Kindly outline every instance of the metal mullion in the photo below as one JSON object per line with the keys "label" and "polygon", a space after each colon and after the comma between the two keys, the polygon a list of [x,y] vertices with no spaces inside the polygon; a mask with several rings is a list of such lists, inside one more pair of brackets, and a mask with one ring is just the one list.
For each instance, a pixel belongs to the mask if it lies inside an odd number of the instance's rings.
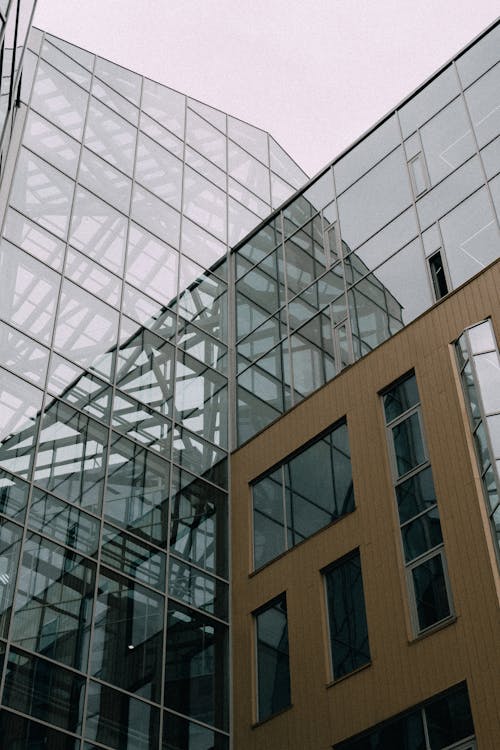
{"label": "metal mullion", "polygon": [[177,597],[170,595],[169,597],[169,601],[183,608],[185,608],[197,615],[201,615],[209,620],[212,620],[226,627],[230,626],[229,625],[229,619],[227,620],[222,619],[214,614],[195,606],[195,605],[188,603]]}
{"label": "metal mullion", "polygon": [[215,572],[206,569],[202,567],[197,563],[192,561],[187,560],[175,552],[171,552],[170,554],[176,561],[181,563],[196,570],[210,578],[216,579],[218,581],[227,585],[230,582],[228,578],[225,578],[219,574]]}
{"label": "metal mullion", "polygon": [[[20,710],[4,704],[1,707],[2,712],[4,710],[13,715],[18,716],[50,729],[61,733],[67,738],[76,739],[79,741],[84,739],[82,735],[77,733],[70,733],[72,732],[55,724],[51,724],[42,718],[21,712]],[[102,750],[109,750],[109,746],[105,746]]]}
{"label": "metal mullion", "polygon": [[283,524],[284,544],[283,551],[287,551],[290,548],[288,544],[288,522],[286,502],[286,479],[285,470],[286,464],[284,461],[281,466],[281,473],[282,495]]}
{"label": "metal mullion", "polygon": [[[407,480],[412,478],[426,469],[431,467],[431,463],[429,458],[426,458],[426,460],[411,469],[401,476],[395,476],[394,481],[394,485],[396,488],[404,484]],[[424,445],[425,449],[427,447]]]}
{"label": "metal mullion", "polygon": [[400,524],[400,528],[401,530],[420,518],[428,514],[431,510],[438,509],[437,500],[433,505],[418,513]]}
{"label": "metal mullion", "polygon": [[[225,736],[229,738],[231,734],[226,730],[221,729],[214,726],[201,721],[190,716],[182,713],[174,709],[169,707],[165,707],[165,711],[180,718],[183,718],[189,721],[189,722],[208,729],[212,731],[216,734],[220,734]],[[104,750],[108,750],[107,746]]]}

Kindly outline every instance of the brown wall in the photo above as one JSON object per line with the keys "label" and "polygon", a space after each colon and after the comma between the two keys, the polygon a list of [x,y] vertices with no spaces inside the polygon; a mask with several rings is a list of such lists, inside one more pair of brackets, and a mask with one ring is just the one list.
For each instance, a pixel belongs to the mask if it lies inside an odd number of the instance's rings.
{"label": "brown wall", "polygon": [[[467,679],[479,750],[497,750],[500,746],[500,644],[499,609],[500,581],[451,343],[469,326],[491,315],[500,342],[500,263],[495,264],[322,388],[232,455],[232,581],[234,749],[322,750],[440,692],[455,683]],[[411,632],[399,528],[379,391],[411,369],[415,370],[422,406],[425,430],[439,506],[456,619],[450,624],[415,640]],[[252,526],[250,481],[346,414],[353,466],[356,510],[251,575]],[[319,570],[356,547],[360,548],[372,664],[331,685],[323,586]],[[255,727],[255,652],[252,611],[283,591],[287,592],[292,708]]]}

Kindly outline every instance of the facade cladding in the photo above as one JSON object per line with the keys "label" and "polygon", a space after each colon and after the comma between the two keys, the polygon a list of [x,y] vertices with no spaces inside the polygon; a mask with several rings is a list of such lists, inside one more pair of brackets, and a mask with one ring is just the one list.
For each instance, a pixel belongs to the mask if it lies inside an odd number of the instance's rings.
{"label": "facade cladding", "polygon": [[[307,177],[266,132],[35,29],[25,50],[21,88],[13,65],[4,128],[11,145],[3,163],[0,328],[2,338],[0,480],[0,735],[6,748],[94,750],[227,750],[231,724],[236,748],[337,748],[341,750],[430,750],[494,748],[500,732],[494,710],[498,596],[500,420],[498,292],[494,283],[500,244],[500,25],[496,25],[289,201]],[[464,444],[445,458],[457,471],[443,473],[443,451],[434,426],[450,423]],[[481,600],[465,570],[463,536],[475,540],[471,567]],[[428,374],[438,368],[436,393],[447,396],[432,403]],[[468,493],[448,494],[457,473]],[[229,651],[229,569],[234,647]],[[477,631],[468,619],[470,608],[482,611]],[[232,719],[230,723],[230,672],[233,676]],[[229,520],[229,473],[233,502]]]}

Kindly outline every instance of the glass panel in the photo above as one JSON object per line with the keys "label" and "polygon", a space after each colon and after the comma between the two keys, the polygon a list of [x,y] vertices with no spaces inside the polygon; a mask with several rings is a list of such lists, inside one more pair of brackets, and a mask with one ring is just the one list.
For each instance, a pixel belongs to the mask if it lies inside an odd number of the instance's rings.
{"label": "glass panel", "polygon": [[408,136],[431,117],[445,105],[459,94],[459,86],[454,67],[451,65],[429,83],[415,96],[399,110],[399,118],[404,139]]}
{"label": "glass panel", "polygon": [[182,427],[174,427],[173,460],[184,468],[194,472],[211,482],[227,489],[228,484],[227,453]]}
{"label": "glass panel", "polygon": [[90,71],[93,69],[94,55],[84,50],[77,46],[63,40],[50,34],[46,34],[46,38],[49,39],[52,44],[64,52]]}
{"label": "glass panel", "polygon": [[74,137],[81,141],[88,95],[86,92],[43,60],[40,60],[32,93],[31,106],[40,113]]}
{"label": "glass panel", "polygon": [[258,704],[258,718],[262,720],[286,708],[291,704],[289,662],[289,651],[286,598],[284,593],[256,615],[257,633]]}
{"label": "glass panel", "polygon": [[[84,69],[71,58],[78,60],[78,57],[72,53],[75,48],[71,44],[72,50],[64,50],[61,52],[57,43],[51,44],[46,37],[43,43],[41,51],[41,56],[59,70],[64,72],[66,76],[86,89],[90,89],[91,75],[88,70]],[[51,42],[53,39],[49,36]]]}
{"label": "glass panel", "polygon": [[122,272],[125,249],[125,242],[127,223],[127,219],[110,206],[97,198],[82,188],[77,188],[75,196],[71,226],[70,241],[75,247],[111,270],[118,273]]}
{"label": "glass panel", "polygon": [[500,128],[500,97],[499,93],[500,83],[500,64],[497,64],[466,91],[465,96],[473,124],[479,147],[483,146],[499,134]]}
{"label": "glass panel", "polygon": [[334,678],[339,678],[353,671],[370,662],[370,655],[363,588],[360,556],[357,552],[347,559],[337,564],[325,574],[331,652]]}
{"label": "glass panel", "polygon": [[169,476],[169,464],[154,453],[150,452],[128,440],[113,433],[110,451],[107,487],[105,502],[105,516],[119,525],[150,541],[164,545],[166,538],[168,518]]}
{"label": "glass panel", "polygon": [[342,236],[349,246],[354,249],[383,226],[409,206],[412,200],[405,161],[402,148],[399,148],[381,162],[339,198],[338,203]]}
{"label": "glass panel", "polygon": [[106,524],[104,524],[101,551],[101,562],[125,574],[162,591],[165,587],[165,571],[166,563],[165,554],[147,544]]}
{"label": "glass panel", "polygon": [[386,419],[388,423],[410,408],[419,403],[419,396],[415,376],[412,375],[403,381],[395,386],[384,396],[384,404]]}
{"label": "glass panel", "polygon": [[334,359],[332,326],[329,316],[321,314],[311,320],[290,337],[290,354],[293,372],[294,391],[304,397],[335,376],[336,370]]}
{"label": "glass panel", "polygon": [[500,411],[500,360],[497,350],[492,353],[476,355],[474,357],[480,394],[485,413],[489,414]]}
{"label": "glass panel", "polygon": [[121,279],[111,274],[102,267],[72,248],[68,248],[65,266],[65,276],[80,285],[97,298],[114,306],[119,306],[121,289]]}
{"label": "glass panel", "polygon": [[406,562],[409,562],[442,543],[442,535],[438,508],[435,507],[423,515],[403,526],[401,530]]}
{"label": "glass panel", "polygon": [[97,78],[94,78],[92,85],[92,94],[109,107],[128,120],[137,127],[139,116],[139,109],[124,98],[113,89],[102,82]]}
{"label": "glass panel", "polygon": [[0,518],[0,637],[7,638],[16,581],[22,535],[22,527],[4,520]]}
{"label": "glass panel", "polygon": [[137,149],[135,173],[135,178],[146,187],[158,196],[180,210],[181,206],[182,162],[152,140],[140,132]]}
{"label": "glass panel", "polygon": [[172,552],[204,569],[222,576],[227,575],[227,496],[223,491],[183,470],[174,468],[171,509],[170,548]]}
{"label": "glass panel", "polygon": [[23,137],[23,144],[73,178],[75,178],[80,150],[80,144],[31,110],[28,115]]}
{"label": "glass panel", "polygon": [[100,575],[96,608],[96,618],[90,670],[93,676],[110,683],[151,701],[159,702],[161,689],[163,625],[164,598],[138,584],[121,577],[114,573]]}
{"label": "glass panel", "polygon": [[53,750],[80,750],[80,740],[49,727],[27,719],[5,710],[0,710],[0,735],[5,743],[5,746],[14,750],[37,750],[41,748],[49,748]]}
{"label": "glass panel", "polygon": [[170,458],[170,437],[171,426],[170,421],[131,398],[116,390],[113,403],[112,427],[121,432],[131,439],[161,454],[166,458]]}
{"label": "glass panel", "polygon": [[150,295],[159,302],[170,303],[177,293],[178,254],[170,247],[162,243],[158,239],[135,224],[130,225],[128,242],[126,278],[145,293]]}
{"label": "glass panel", "polygon": [[164,714],[162,750],[229,750],[229,738],[207,727],[189,721],[179,716],[165,712]]}
{"label": "glass panel", "polygon": [[265,164],[269,163],[269,157],[267,137],[267,133],[239,119],[229,116],[228,119],[228,136]]}
{"label": "glass panel", "polygon": [[486,34],[482,39],[477,42],[467,51],[457,59],[457,67],[464,89],[498,60],[498,52],[500,44],[500,26],[497,25]]}
{"label": "glass panel", "polygon": [[3,702],[7,706],[75,733],[81,730],[81,717],[85,679],[67,670],[57,667],[42,659],[23,654],[15,649],[11,649],[6,667],[6,673]]}
{"label": "glass panel", "polygon": [[12,209],[8,209],[6,223],[4,229],[4,235],[21,248],[32,255],[37,259],[42,261],[56,270],[60,271],[63,263],[64,252],[65,246],[63,242],[47,232],[39,226]]}
{"label": "glass panel", "polygon": [[169,580],[168,589],[169,595],[191,606],[223,619],[228,620],[228,588],[227,584],[184,563],[171,557],[169,561]]}
{"label": "glass panel", "polygon": [[223,133],[226,133],[226,121],[227,117],[225,113],[194,99],[188,98],[187,100],[187,104],[190,109],[202,115],[204,119],[211,123]]}
{"label": "glass panel", "polygon": [[175,247],[179,245],[180,216],[176,211],[153,195],[136,184],[134,187],[131,212],[131,218],[139,223],[165,241]]}
{"label": "glass panel", "polygon": [[47,371],[49,350],[5,324],[0,323],[0,361],[12,370],[21,374],[25,378],[42,387],[44,386]]}
{"label": "glass panel", "polygon": [[[31,501],[28,524],[31,528],[36,530],[86,555],[96,557],[99,537],[100,524],[98,520],[74,506],[66,503],[49,494],[34,488]],[[70,553],[65,553],[69,560],[74,559]]]}
{"label": "glass panel", "polygon": [[429,627],[450,615],[450,608],[446,586],[442,555],[438,554],[411,570],[414,588],[419,631]]}
{"label": "glass panel", "polygon": [[24,544],[22,562],[15,603],[13,622],[10,637],[18,645],[80,670],[86,671],[89,645],[91,616],[95,582],[95,564],[33,534],[29,534]]}
{"label": "glass panel", "polygon": [[[203,230],[202,228],[183,217],[181,232],[181,248],[183,253],[193,260],[200,264],[205,268],[211,268],[214,264],[225,256],[227,249],[225,244]],[[213,269],[215,273],[221,272],[218,269]]]}
{"label": "glass panel", "polygon": [[18,161],[10,200],[14,206],[41,225],[63,238],[66,236],[74,185],[72,181],[57,170],[25,149],[21,149]]}
{"label": "glass panel", "polygon": [[94,73],[100,78],[111,86],[122,95],[126,97],[138,106],[141,92],[141,77],[137,74],[131,71],[100,57],[96,57]]}
{"label": "glass panel", "polygon": [[184,141],[185,96],[160,84],[145,78],[143,84],[142,109],[157,120],[161,124]]}
{"label": "glass panel", "polygon": [[[427,228],[450,211],[468,195],[484,184],[484,176],[478,158],[473,157],[430,191],[423,195],[417,202],[417,211],[422,230]],[[465,237],[469,236],[464,232]]]}
{"label": "glass panel", "polygon": [[131,184],[130,179],[87,149],[83,149],[79,174],[79,182],[96,194],[103,198],[109,203],[115,206],[124,213],[129,213]]}
{"label": "glass panel", "polygon": [[10,519],[17,520],[21,523],[23,522],[25,515],[29,489],[29,485],[20,479],[4,471],[0,471],[0,513],[2,513]]}
{"label": "glass panel", "polygon": [[479,324],[468,329],[467,332],[473,356],[474,355],[484,352],[493,351],[497,348],[493,331],[491,325],[491,321],[487,320]]}
{"label": "glass panel", "polygon": [[[158,143],[181,159],[183,159],[184,151],[184,145],[183,141],[179,139],[156,121],[149,117],[142,110],[140,121],[140,129]],[[182,101],[181,113],[183,118],[184,106]],[[186,161],[188,161],[187,150],[186,151]],[[151,82],[145,81],[145,86]],[[143,110],[145,103],[143,100]],[[181,134],[183,138],[183,128]],[[182,100],[183,96],[179,95]],[[176,92],[171,93],[176,94]]]}
{"label": "glass panel", "polygon": [[228,716],[227,665],[227,627],[202,614],[170,602],[168,612],[166,657],[165,702],[168,707],[199,720],[223,729],[227,728]]}
{"label": "glass panel", "polygon": [[223,170],[226,171],[226,139],[224,135],[213,127],[205,120],[188,108],[186,132],[186,142]]}
{"label": "glass panel", "polygon": [[392,428],[395,456],[397,467],[398,476],[402,476],[412,469],[426,460],[420,424],[418,413],[413,413],[409,417]]}
{"label": "glass panel", "polygon": [[356,180],[400,143],[400,138],[397,118],[393,115],[366,137],[337,162],[334,167],[336,186],[338,193],[342,192]]}
{"label": "glass panel", "polygon": [[112,164],[128,174],[132,174],[133,168],[136,134],[136,130],[121,117],[95,99],[91,98],[88,112],[85,135],[85,145]]}
{"label": "glass panel", "polygon": [[464,685],[442,697],[425,704],[425,712],[430,743],[432,748],[442,748],[474,734],[474,728],[470,705],[466,686]]}
{"label": "glass panel", "polygon": [[420,131],[423,146],[426,157],[426,162],[432,184],[435,184],[456,168],[475,152],[476,148],[469,121],[463,101],[461,97],[451,103],[424,126]]}
{"label": "glass panel", "polygon": [[437,502],[434,487],[431,468],[428,467],[416,475],[396,486],[396,491],[400,523],[404,523],[420,513],[434,506]]}
{"label": "glass panel", "polygon": [[277,471],[254,484],[252,489],[253,503],[253,537],[254,567],[258,568],[285,551],[287,544],[285,534],[284,507],[282,468],[280,467]]}
{"label": "glass panel", "polygon": [[86,724],[86,737],[91,740],[96,740],[116,750],[122,750],[128,748],[135,750],[157,750],[159,739],[159,709],[143,701],[138,700],[104,685],[90,682],[88,689],[88,700]]}
{"label": "glass panel", "polygon": [[108,437],[106,428],[58,401],[54,400],[47,407],[42,421],[39,442],[39,448],[34,471],[34,479],[39,485],[63,498],[95,512],[100,510],[102,489],[104,477],[104,454]]}
{"label": "glass panel", "polygon": [[230,141],[228,143],[228,170],[230,175],[241,183],[267,203],[270,204],[270,177],[269,170],[253,158],[245,151]]}
{"label": "glass panel", "polygon": [[33,444],[34,431],[37,417],[41,407],[42,399],[42,392],[7,371],[0,368],[0,439],[3,443],[1,459],[4,466],[20,473],[20,468],[9,464],[9,452],[20,439],[25,446]]}
{"label": "glass panel", "polygon": [[418,228],[414,209],[410,208],[394,220],[363,245],[356,252],[356,257],[370,269],[375,268],[386,260],[398,250],[409,243],[418,233]]}
{"label": "glass panel", "polygon": [[186,166],[184,181],[184,211],[189,217],[223,241],[226,239],[226,217],[227,213],[226,206],[226,195],[207,180],[190,168]]}

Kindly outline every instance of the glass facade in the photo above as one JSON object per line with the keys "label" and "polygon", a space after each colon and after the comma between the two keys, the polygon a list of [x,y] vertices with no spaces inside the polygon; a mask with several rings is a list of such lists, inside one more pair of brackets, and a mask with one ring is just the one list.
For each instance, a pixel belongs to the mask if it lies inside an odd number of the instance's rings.
{"label": "glass facade", "polygon": [[116,748],[227,748],[229,724],[228,693],[228,501],[230,292],[229,249],[305,181],[305,175],[267,133],[36,29],[28,42],[16,126],[22,134],[0,241],[1,300],[0,305],[0,640],[4,665],[0,720],[12,747]]}
{"label": "glass facade", "polygon": [[498,258],[500,243],[500,96],[500,27],[497,23],[485,36],[448,66],[272,216],[265,225],[238,246],[234,257],[236,280],[235,310],[236,326],[237,430],[240,444],[340,372],[347,365],[363,356],[429,308],[432,304]]}

